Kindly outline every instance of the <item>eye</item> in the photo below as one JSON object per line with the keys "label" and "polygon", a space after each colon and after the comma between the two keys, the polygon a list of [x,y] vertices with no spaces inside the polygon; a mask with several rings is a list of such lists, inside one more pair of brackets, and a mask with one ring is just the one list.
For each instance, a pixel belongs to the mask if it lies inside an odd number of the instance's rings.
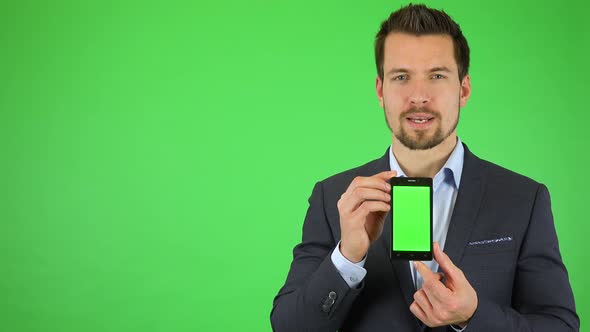
{"label": "eye", "polygon": [[398,81],[402,81],[407,80],[407,75],[403,74],[405,75],[400,75],[393,77],[393,80]]}
{"label": "eye", "polygon": [[434,74],[432,77],[435,79],[442,79],[446,77],[440,74]]}

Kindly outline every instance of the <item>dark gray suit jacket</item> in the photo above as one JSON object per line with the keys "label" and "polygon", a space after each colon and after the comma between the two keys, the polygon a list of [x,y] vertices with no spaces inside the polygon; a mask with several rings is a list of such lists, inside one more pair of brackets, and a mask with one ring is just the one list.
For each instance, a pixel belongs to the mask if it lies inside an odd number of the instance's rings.
{"label": "dark gray suit jacket", "polygon": [[[478,158],[464,144],[465,152],[462,177],[448,232],[444,250],[455,264],[462,270],[478,294],[478,306],[465,331],[579,331],[579,322],[566,269],[561,258],[551,210],[549,193],[546,187],[528,178]],[[387,151],[382,157],[361,166],[330,177],[316,184],[309,200],[309,208],[304,222],[302,242],[293,249],[293,260],[285,284],[275,297],[271,314],[271,324],[275,331],[451,331],[450,326],[430,329],[413,316],[409,309],[415,291],[408,262],[389,260],[391,225],[386,222],[381,236],[369,249],[365,266],[368,273],[358,289],[351,289],[336,270],[330,256],[341,236],[337,203],[355,176],[370,176],[389,169],[389,156]],[[489,241],[503,237],[505,241]]]}

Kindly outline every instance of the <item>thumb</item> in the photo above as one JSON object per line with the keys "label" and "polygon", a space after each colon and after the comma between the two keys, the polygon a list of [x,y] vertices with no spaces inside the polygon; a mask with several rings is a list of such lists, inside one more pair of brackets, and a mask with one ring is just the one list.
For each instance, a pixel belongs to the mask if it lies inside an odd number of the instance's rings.
{"label": "thumb", "polygon": [[376,177],[380,178],[384,180],[389,181],[392,177],[396,177],[397,175],[397,171],[393,170],[395,171],[384,171],[380,173],[376,174]]}
{"label": "thumb", "polygon": [[441,269],[445,274],[447,278],[453,279],[456,275],[457,268],[451,260],[445,252],[444,254],[437,241],[434,244],[434,257]]}

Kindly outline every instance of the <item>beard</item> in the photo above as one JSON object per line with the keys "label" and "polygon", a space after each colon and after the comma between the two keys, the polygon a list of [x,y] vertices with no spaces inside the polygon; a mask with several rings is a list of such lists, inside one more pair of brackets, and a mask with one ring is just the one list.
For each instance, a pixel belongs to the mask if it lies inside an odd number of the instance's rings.
{"label": "beard", "polygon": [[[411,150],[427,150],[437,146],[452,134],[458,126],[460,111],[460,107],[458,110],[457,118],[448,131],[443,132],[441,123],[442,123],[439,113],[433,111],[427,108],[413,108],[399,115],[399,120],[400,128],[399,132],[394,131],[390,125],[387,116],[387,112],[385,108],[386,123],[393,134],[404,146]],[[414,135],[412,135],[406,130],[402,124],[410,115],[416,113],[425,113],[433,117],[431,121],[438,121],[438,123],[433,134],[429,137],[426,131],[414,131]]]}

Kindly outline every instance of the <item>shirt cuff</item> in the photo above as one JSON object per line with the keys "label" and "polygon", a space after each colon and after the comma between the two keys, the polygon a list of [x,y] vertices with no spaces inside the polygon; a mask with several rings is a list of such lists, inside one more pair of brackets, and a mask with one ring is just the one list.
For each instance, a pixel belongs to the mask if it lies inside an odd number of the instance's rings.
{"label": "shirt cuff", "polygon": [[355,288],[361,283],[365,276],[367,272],[364,266],[366,259],[366,255],[363,260],[357,263],[353,263],[343,256],[339,249],[340,241],[339,241],[336,247],[333,251],[331,257],[332,262],[344,280],[349,286],[351,288]]}
{"label": "shirt cuff", "polygon": [[455,325],[450,325],[453,330],[459,332],[463,331],[467,328],[467,324],[465,327],[461,328],[459,326]]}

